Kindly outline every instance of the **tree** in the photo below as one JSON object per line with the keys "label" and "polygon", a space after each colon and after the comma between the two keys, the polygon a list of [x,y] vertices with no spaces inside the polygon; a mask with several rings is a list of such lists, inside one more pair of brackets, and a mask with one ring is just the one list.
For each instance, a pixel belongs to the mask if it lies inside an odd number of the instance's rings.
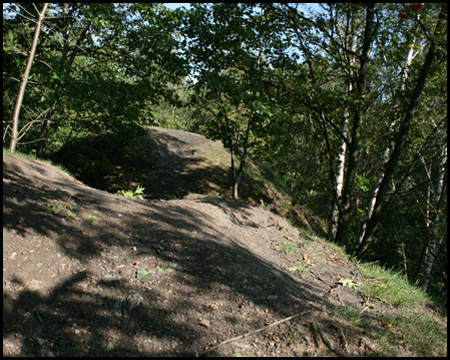
{"label": "tree", "polygon": [[245,165],[252,135],[270,114],[270,104],[274,86],[269,80],[269,73],[264,34],[255,32],[255,26],[261,23],[258,15],[254,13],[254,4],[215,4],[211,6],[195,5],[191,9],[189,22],[185,30],[186,36],[189,40],[189,54],[196,80],[197,93],[194,99],[202,104],[203,111],[212,115],[206,125],[207,135],[215,139],[220,139],[230,151],[231,157],[230,173],[233,198],[238,198],[238,187]]}
{"label": "tree", "polygon": [[[376,203],[371,219],[367,222],[366,231],[360,245],[355,252],[358,257],[362,257],[373,240],[373,236],[376,228],[379,222],[383,207],[385,204],[385,197],[390,186],[391,181],[409,132],[411,124],[418,106],[424,88],[435,58],[437,45],[435,41],[432,41],[429,48],[415,87],[410,99],[406,113],[401,121],[394,148],[387,164],[383,179],[381,183],[377,194]],[[434,36],[443,36],[446,16],[446,7],[442,6],[439,15],[437,24],[434,32]]]}
{"label": "tree", "polygon": [[[432,38],[442,43],[443,29],[438,37],[428,33],[426,29],[435,25],[438,13],[430,7],[422,20],[420,13],[425,7],[412,6],[410,16],[418,18],[411,28],[398,16],[399,5],[350,5],[334,4],[322,6],[323,12],[306,14],[295,5],[268,5],[263,8],[267,16],[274,23],[283,23],[285,29],[278,36],[285,36],[289,45],[295,47],[303,56],[297,57],[297,71],[291,71],[292,64],[287,72],[297,79],[295,100],[299,105],[297,109],[316,120],[315,124],[320,130],[329,159],[329,184],[326,188],[332,190],[330,237],[351,250],[359,246],[366,232],[363,219],[370,220],[380,197],[375,197],[383,180],[389,190],[391,182],[404,184],[413,168],[403,165],[410,160],[402,158],[389,170],[394,172],[385,179],[388,161],[394,153],[401,127],[402,112],[406,115],[408,106],[407,100],[413,97],[415,84],[420,83],[419,63],[424,60],[418,49],[429,46]],[[357,34],[353,29],[362,28],[364,33]],[[335,225],[337,212],[339,217],[337,229]],[[363,12],[367,15],[365,21],[360,17]],[[391,193],[388,198],[384,198],[385,205],[391,198]],[[409,141],[410,133],[404,133],[405,137]],[[384,154],[381,160],[374,154]],[[343,179],[342,196],[339,191]],[[339,82],[347,85],[346,90]],[[394,189],[399,194],[399,186]],[[348,122],[349,132],[345,131]],[[357,252],[361,257],[364,252]]]}
{"label": "tree", "polygon": [[[433,182],[433,178],[431,174],[431,165],[429,169],[424,159],[421,159],[423,163],[430,183],[428,187],[427,208],[426,224],[429,229],[429,233],[431,238],[428,245],[428,250],[427,259],[425,263],[424,275],[424,279],[421,285],[423,290],[427,291],[430,280],[431,273],[436,257],[438,232],[441,225],[440,222],[440,204],[442,201],[445,188],[444,182],[446,171],[445,167],[447,163],[447,144],[445,144],[442,149],[441,157],[438,168],[438,175],[436,187],[434,190]],[[432,193],[434,195],[432,200],[431,197]]]}
{"label": "tree", "polygon": [[[55,4],[52,8],[52,18],[44,22],[41,42],[36,55],[33,79],[25,104],[27,115],[37,118],[44,108],[48,110],[44,119],[30,127],[24,142],[30,144],[28,149],[40,154],[53,151],[80,134],[99,133],[107,130],[120,131],[130,134],[139,130],[139,126],[151,123],[151,107],[163,98],[169,100],[173,92],[167,84],[180,82],[187,73],[185,64],[178,49],[180,42],[176,34],[180,13],[170,11],[158,4],[92,4]],[[16,36],[26,21],[17,20],[17,16],[9,22],[11,26],[7,34],[7,48],[4,41],[4,57],[16,54],[26,40]],[[9,83],[18,69],[12,66],[4,74],[4,80]],[[8,122],[4,111],[4,124]],[[49,143],[51,148],[45,149]],[[40,129],[35,128],[40,123]]]}
{"label": "tree", "polygon": [[27,63],[25,69],[23,73],[19,91],[14,109],[12,121],[12,127],[10,144],[9,148],[12,153],[16,151],[15,150],[17,145],[18,136],[18,132],[19,116],[28,79],[35,53],[39,38],[42,23],[44,19],[47,8],[49,4],[45,2],[40,12],[36,9],[38,16],[36,23],[36,27],[34,36],[30,51],[28,57]]}

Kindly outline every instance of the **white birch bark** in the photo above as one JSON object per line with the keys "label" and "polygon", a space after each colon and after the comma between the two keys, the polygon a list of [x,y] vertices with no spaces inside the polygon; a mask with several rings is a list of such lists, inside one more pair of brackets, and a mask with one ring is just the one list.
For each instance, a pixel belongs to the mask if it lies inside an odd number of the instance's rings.
{"label": "white birch bark", "polygon": [[[335,191],[336,191],[333,208],[331,213],[330,228],[328,236],[330,241],[335,241],[338,226],[339,212],[339,206],[338,206],[342,193],[344,179],[345,165],[345,160],[347,145],[342,137],[340,140],[340,151],[337,157],[336,180],[335,178],[336,187]],[[349,109],[347,107],[344,111],[344,121],[342,129],[342,134],[345,139],[347,137],[350,117]],[[353,20],[351,32],[353,32],[351,42],[351,49],[353,53],[355,53],[357,44],[358,37],[355,33],[354,24]],[[347,86],[347,94],[350,94],[353,88],[351,81]],[[355,58],[353,57],[350,62],[351,68],[355,61]]]}
{"label": "white birch bark", "polygon": [[[430,222],[429,226],[431,227],[431,239],[428,245],[427,258],[425,262],[424,275],[424,280],[421,286],[425,292],[428,288],[428,287],[435,258],[436,248],[437,234],[439,226],[440,217],[440,213],[438,209],[438,205],[442,196],[444,185],[445,165],[447,161],[447,144],[445,144],[442,152],[442,156],[439,168],[439,173],[437,185],[434,194],[434,204],[436,209],[434,219]],[[430,181],[430,190],[432,190],[432,183],[431,172],[427,171],[428,176]]]}
{"label": "white birch bark", "polygon": [[[386,146],[383,152],[376,181],[372,187],[371,192],[370,199],[368,205],[366,214],[363,221],[356,246],[356,248],[360,245],[364,237],[366,230],[366,226],[367,222],[371,219],[376,203],[376,199],[378,192],[379,188],[384,177],[386,165],[389,159],[390,151],[389,146]],[[408,71],[414,57],[414,52],[413,47],[411,46],[407,56],[406,65],[400,80],[400,88],[403,92],[406,87],[406,80],[408,76]],[[393,133],[397,121],[395,119],[389,126],[388,133]],[[394,108],[397,108],[400,104],[400,100],[397,98],[395,101]],[[412,43],[414,46],[415,38]]]}

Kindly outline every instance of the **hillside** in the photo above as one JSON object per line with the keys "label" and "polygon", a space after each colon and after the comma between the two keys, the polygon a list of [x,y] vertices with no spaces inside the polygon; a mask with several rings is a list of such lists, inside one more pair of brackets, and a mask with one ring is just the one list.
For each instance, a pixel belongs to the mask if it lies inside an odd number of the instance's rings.
{"label": "hillside", "polygon": [[[135,190],[138,185],[145,188],[143,197],[147,199],[179,199],[191,193],[231,197],[229,182],[230,154],[219,141],[212,141],[201,135],[186,131],[149,127],[144,133],[130,141],[127,137],[108,134],[80,139],[63,148],[49,158],[55,162],[61,164],[84,183],[92,187],[114,193],[121,190]],[[241,199],[253,205],[262,205],[273,212],[290,218],[294,223],[324,236],[325,235],[319,221],[299,207],[292,207],[290,197],[271,171],[262,165],[250,159],[239,186]]]}
{"label": "hillside", "polygon": [[[213,194],[215,184],[213,174],[192,177],[196,190],[210,187],[207,192],[191,191],[188,180],[198,165],[212,160],[206,155],[205,141],[196,134],[170,132],[162,137],[153,132],[154,142],[160,146],[156,162],[149,158],[145,166],[153,167],[161,174],[171,168],[176,171],[160,179],[165,189],[177,191],[183,183],[183,199],[132,199],[87,186],[53,165],[3,154],[3,356],[210,356],[403,356],[424,355],[404,341],[406,335],[396,325],[383,322],[390,313],[396,316],[434,312],[426,307],[395,307],[377,299],[369,299],[350,284],[383,280],[368,278],[337,249],[289,224],[285,219],[261,207],[242,201],[232,201]],[[442,355],[444,344],[433,344],[427,355]],[[342,316],[342,312],[360,314],[359,324]],[[278,203],[254,193],[254,202]],[[134,189],[133,179],[125,179],[121,189]],[[394,337],[395,347],[382,345],[386,336]],[[130,158],[129,163],[138,169],[137,159]],[[196,149],[186,146],[198,139]],[[217,347],[213,347],[229,339],[235,339]],[[166,164],[170,167],[154,167],[158,164]],[[154,184],[162,193],[161,184]]]}

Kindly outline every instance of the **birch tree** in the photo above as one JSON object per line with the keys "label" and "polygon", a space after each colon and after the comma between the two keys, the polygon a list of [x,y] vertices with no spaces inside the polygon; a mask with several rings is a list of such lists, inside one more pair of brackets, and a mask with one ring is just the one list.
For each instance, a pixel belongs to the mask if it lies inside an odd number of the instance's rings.
{"label": "birch tree", "polygon": [[[347,145],[346,141],[344,139],[348,137],[348,131],[351,113],[350,109],[346,107],[344,110],[344,122],[342,128],[342,132],[343,138],[340,138],[340,145],[339,152],[337,156],[336,175],[333,207],[331,213],[328,234],[329,241],[335,241],[338,227],[340,202],[341,202],[342,191],[345,171],[345,164]],[[348,96],[352,93],[354,85],[350,79],[355,75],[353,70],[356,59],[352,54],[356,54],[358,37],[357,30],[357,11],[355,5],[348,4],[349,8],[347,15],[347,24],[351,25],[346,27],[346,39],[350,39],[349,64],[348,80],[346,82],[346,90]]]}
{"label": "birch tree", "polygon": [[447,152],[447,144],[445,143],[442,149],[441,159],[438,168],[438,176],[436,188],[434,188],[432,175],[431,174],[431,168],[427,168],[424,158],[421,159],[423,163],[429,180],[428,191],[428,200],[427,209],[426,224],[429,229],[429,233],[431,238],[428,244],[424,272],[424,279],[421,285],[422,290],[427,291],[436,255],[438,237],[437,237],[440,226],[440,214],[439,205],[441,202],[445,187],[444,180],[446,176]]}
{"label": "birch tree", "polygon": [[[372,187],[366,213],[358,235],[358,240],[355,245],[355,249],[360,245],[364,237],[366,229],[366,225],[372,216],[376,201],[376,196],[378,192],[385,173],[385,168],[388,161],[391,149],[387,144],[384,150],[383,150],[376,179]],[[408,77],[408,73],[412,62],[419,52],[420,51],[415,51],[415,42],[414,30],[418,25],[416,21],[410,35],[407,40],[404,46],[409,48],[409,49],[402,72],[397,89],[397,91],[391,90],[392,93],[396,93],[405,94],[406,90],[406,81]],[[393,134],[397,123],[399,119],[394,119],[390,123],[388,129],[388,134]],[[394,111],[396,111],[400,108],[401,104],[400,98],[396,97],[394,100]],[[390,61],[384,54],[383,58],[387,66],[389,66]]]}
{"label": "birch tree", "polygon": [[366,91],[367,73],[369,65],[369,56],[370,50],[373,40],[373,35],[375,23],[374,20],[374,4],[368,4],[366,10],[366,18],[363,42],[360,58],[360,66],[356,88],[357,106],[354,112],[351,142],[348,149],[348,165],[343,189],[341,210],[339,215],[338,228],[336,234],[336,242],[340,243],[344,243],[346,239],[351,209],[351,199],[354,186],[359,158],[361,129],[365,111],[367,105],[365,102]]}
{"label": "birch tree", "polygon": [[[393,150],[386,165],[386,169],[376,197],[375,205],[372,216],[367,223],[366,231],[362,240],[355,252],[356,256],[362,257],[372,243],[376,228],[379,223],[385,203],[385,198],[390,186],[393,175],[409,133],[410,127],[418,106],[424,88],[436,55],[438,44],[432,40],[430,44],[423,64],[414,89],[411,96],[405,115],[401,120],[399,129]],[[446,7],[442,6],[439,14],[438,19],[433,35],[437,40],[445,33],[446,23]]]}

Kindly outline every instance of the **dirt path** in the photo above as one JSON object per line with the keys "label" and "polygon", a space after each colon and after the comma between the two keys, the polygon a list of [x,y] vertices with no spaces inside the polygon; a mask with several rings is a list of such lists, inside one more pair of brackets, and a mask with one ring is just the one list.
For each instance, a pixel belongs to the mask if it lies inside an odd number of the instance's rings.
{"label": "dirt path", "polygon": [[[251,332],[296,314],[304,314],[263,331],[218,347],[205,355],[226,356],[332,356],[412,355],[402,348],[385,355],[373,343],[383,329],[378,324],[378,310],[368,308],[364,318],[373,324],[373,331],[369,333],[336,317],[335,306],[362,310],[362,297],[352,289],[344,287],[335,290],[338,279],[344,277],[357,279],[361,276],[356,267],[317,239],[308,238],[282,218],[258,207],[213,196],[191,195],[183,200],[155,201],[129,199],[85,186],[57,168],[40,162],[3,155],[3,356],[186,356],[197,355],[228,339]],[[168,150],[179,154],[187,151],[185,134],[181,133],[174,137],[168,132]],[[301,250],[296,254],[282,251],[286,244],[294,244]],[[176,171],[183,171],[184,163],[174,163]],[[339,332],[346,328],[346,337]],[[307,271],[292,271],[296,267]]]}
{"label": "dirt path", "polygon": [[[163,198],[169,198],[172,196],[178,197],[179,189],[187,187],[183,185],[189,182],[194,183],[201,177],[201,174],[193,175],[199,168],[198,164],[202,162],[202,156],[204,149],[201,147],[207,144],[210,146],[214,143],[203,136],[185,131],[157,128],[150,127],[149,130],[149,135],[157,145],[156,149],[161,156],[160,178],[162,180],[158,189],[158,194]],[[219,141],[213,145],[223,149],[223,147]],[[190,181],[184,181],[183,178],[188,178]]]}

